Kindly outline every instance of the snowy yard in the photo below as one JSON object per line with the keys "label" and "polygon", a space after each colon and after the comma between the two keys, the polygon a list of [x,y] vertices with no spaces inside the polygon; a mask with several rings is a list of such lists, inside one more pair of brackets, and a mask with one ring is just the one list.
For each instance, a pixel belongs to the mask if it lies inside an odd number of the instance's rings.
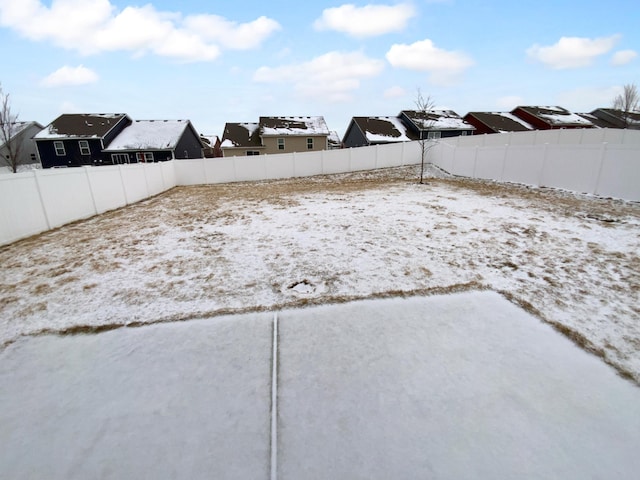
{"label": "snowy yard", "polygon": [[6,347],[21,336],[49,332],[103,331],[121,326],[199,318],[227,313],[255,311],[363,298],[492,289],[554,326],[581,346],[598,354],[622,374],[640,383],[640,205],[551,191],[462,179],[430,178],[426,185],[417,185],[415,167],[365,173],[280,181],[179,188],[133,206],[82,221],[0,249],[0,344]]}

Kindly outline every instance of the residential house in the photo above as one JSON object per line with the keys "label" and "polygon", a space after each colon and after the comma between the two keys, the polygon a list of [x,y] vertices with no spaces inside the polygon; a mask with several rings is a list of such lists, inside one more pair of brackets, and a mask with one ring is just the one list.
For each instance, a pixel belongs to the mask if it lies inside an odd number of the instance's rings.
{"label": "residential house", "polygon": [[536,129],[542,130],[572,128],[594,128],[595,126],[587,119],[558,106],[517,106],[511,113],[531,125]]}
{"label": "residential house", "polygon": [[621,128],[606,120],[599,118],[591,113],[576,113],[581,117],[587,120],[591,123],[597,128]]}
{"label": "residential house", "polygon": [[340,138],[337,132],[338,131],[331,131],[327,140],[328,142],[328,149],[330,150],[339,149],[343,148],[342,140]]}
{"label": "residential house", "polygon": [[[0,167],[9,167],[21,165],[32,165],[40,166],[40,162],[37,155],[36,143],[32,138],[45,127],[35,121],[25,122],[16,122],[12,123],[9,129],[9,145],[4,140],[0,134]],[[10,159],[10,156],[14,156],[15,160]]]}
{"label": "residential house", "polygon": [[202,135],[201,133],[200,137],[203,147],[203,153],[205,158],[211,158],[222,157],[223,155],[221,147],[221,142],[220,138],[216,135]]}
{"label": "residential house", "polygon": [[488,134],[510,132],[516,132],[529,131],[534,130],[532,126],[523,120],[508,112],[471,112],[463,117],[464,121],[475,127],[475,134]]}
{"label": "residential house", "polygon": [[612,128],[619,128],[640,129],[640,112],[636,111],[632,112],[625,112],[625,111],[607,108],[598,108],[590,113],[599,120],[606,122],[612,125]]}
{"label": "residential house", "polygon": [[417,134],[410,130],[398,117],[386,116],[377,116],[373,117],[352,117],[343,138],[343,143],[346,148],[411,141],[419,139]]}
{"label": "residential house", "polygon": [[282,117],[260,117],[259,123],[226,123],[221,145],[224,156],[253,155],[316,151],[328,149],[330,133],[323,116],[309,116],[303,117],[286,116]]}
{"label": "residential house", "polygon": [[80,166],[85,165],[98,165],[105,162],[103,152],[120,133],[133,122],[126,114],[119,114],[63,114],[38,133],[34,138],[43,168]]}
{"label": "residential house", "polygon": [[224,157],[235,156],[242,156],[259,155],[265,153],[265,148],[261,141],[258,123],[226,123],[221,142],[221,147]]}
{"label": "residential house", "polygon": [[307,116],[305,117],[260,117],[260,135],[267,154],[301,152],[327,150],[330,132],[325,121],[322,116]]}
{"label": "residential house", "polygon": [[174,159],[203,158],[203,148],[200,137],[189,120],[136,120],[120,132],[114,140],[103,151],[105,158],[105,163],[114,164],[167,161]]}
{"label": "residential house", "polygon": [[468,123],[455,112],[451,110],[430,110],[426,111],[406,110],[402,110],[399,115],[400,120],[411,130],[417,135],[418,139],[434,139],[450,137],[471,135],[475,132],[475,127]]}

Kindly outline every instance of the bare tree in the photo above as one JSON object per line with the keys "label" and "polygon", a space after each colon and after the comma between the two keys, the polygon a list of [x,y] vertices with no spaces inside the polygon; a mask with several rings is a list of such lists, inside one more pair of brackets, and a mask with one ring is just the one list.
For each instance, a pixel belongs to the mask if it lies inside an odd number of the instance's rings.
{"label": "bare tree", "polygon": [[419,135],[419,143],[421,151],[421,161],[420,184],[423,184],[425,162],[427,158],[428,152],[435,144],[435,142],[424,136],[424,130],[428,130],[429,123],[434,123],[427,120],[427,113],[434,109],[434,101],[430,95],[424,97],[420,89],[418,87],[415,102],[415,106],[418,112],[421,113],[424,118],[422,126]]}
{"label": "bare tree", "polygon": [[629,123],[629,113],[639,110],[640,104],[640,97],[638,93],[638,90],[635,84],[628,84],[623,87],[623,92],[614,98],[613,103],[613,108],[622,111],[625,124],[626,128]]}
{"label": "bare tree", "polygon": [[0,84],[0,146],[2,150],[0,154],[0,164],[10,167],[13,173],[16,173],[18,166],[21,162],[21,141],[15,137],[20,128],[18,124],[18,115],[12,115],[9,94],[5,94]]}

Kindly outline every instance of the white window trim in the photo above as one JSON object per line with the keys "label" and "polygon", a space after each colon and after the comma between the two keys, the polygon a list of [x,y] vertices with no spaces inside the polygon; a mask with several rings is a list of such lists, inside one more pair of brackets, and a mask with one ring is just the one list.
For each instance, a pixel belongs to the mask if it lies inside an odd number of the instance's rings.
{"label": "white window trim", "polygon": [[285,139],[283,138],[278,138],[277,141],[277,146],[278,150],[285,150]]}
{"label": "white window trim", "polygon": [[136,160],[140,163],[153,163],[154,159],[153,153],[151,152],[137,152],[136,155]]}
{"label": "white window trim", "polygon": [[56,156],[64,156],[66,155],[66,151],[64,146],[64,142],[60,141],[54,141],[54,147],[56,154]]}
{"label": "white window trim", "polygon": [[[130,163],[129,155],[126,153],[113,153],[112,155],[111,153],[112,162],[114,165],[119,164]],[[122,159],[126,159],[125,161],[121,161]]]}
{"label": "white window trim", "polygon": [[80,154],[83,155],[91,155],[90,147],[89,146],[89,142],[86,140],[80,140],[79,142]]}
{"label": "white window trim", "polygon": [[440,139],[441,137],[441,132],[437,131],[427,132],[427,139],[430,140]]}
{"label": "white window trim", "polygon": [[247,151],[246,152],[246,156],[255,156],[260,155],[260,152],[255,150],[249,150]]}
{"label": "white window trim", "polygon": [[307,150],[313,150],[314,148],[314,140],[312,137],[308,137],[310,138],[307,138]]}

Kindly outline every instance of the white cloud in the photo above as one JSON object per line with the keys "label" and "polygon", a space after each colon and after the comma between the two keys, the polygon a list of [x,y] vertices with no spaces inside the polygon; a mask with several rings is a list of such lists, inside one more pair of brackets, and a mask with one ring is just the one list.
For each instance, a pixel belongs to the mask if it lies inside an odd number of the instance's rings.
{"label": "white cloud", "polygon": [[613,35],[611,36],[592,39],[579,37],[561,37],[556,44],[548,46],[542,46],[535,44],[525,51],[529,57],[544,64],[549,67],[556,69],[578,68],[591,65],[595,58],[607,53],[612,49],[619,39],[621,35]]}
{"label": "white cloud", "polygon": [[407,92],[406,91],[405,89],[399,86],[393,86],[385,91],[383,95],[384,95],[384,98],[397,98],[405,96]]}
{"label": "white cloud", "polygon": [[390,64],[397,68],[404,68],[417,71],[425,71],[430,73],[430,81],[435,84],[444,85],[454,82],[460,74],[475,63],[470,57],[461,52],[444,50],[436,47],[430,39],[416,42],[410,45],[402,44],[394,44],[387,53],[386,57]]}
{"label": "white cloud", "polygon": [[42,80],[41,85],[48,87],[76,86],[94,83],[98,81],[99,77],[94,71],[81,65],[77,67],[64,66],[49,75]]}
{"label": "white cloud", "polygon": [[400,4],[392,6],[384,5],[367,5],[363,7],[357,7],[352,4],[346,4],[339,7],[325,9],[319,19],[314,22],[314,27],[318,30],[335,30],[356,37],[370,37],[403,30],[406,26],[409,19],[415,15],[415,9],[409,4]]}
{"label": "white cloud", "polygon": [[184,26],[190,30],[196,32],[205,39],[216,42],[229,49],[243,50],[257,48],[273,33],[281,28],[278,22],[263,16],[251,22],[240,24],[228,20],[222,17],[214,15],[196,15],[185,18]]}
{"label": "white cloud", "polygon": [[630,50],[623,50],[621,51],[617,51],[613,56],[611,62],[613,65],[618,66],[626,65],[632,61],[638,56],[637,52]]}
{"label": "white cloud", "polygon": [[128,51],[137,56],[150,53],[186,61],[208,61],[218,57],[222,49],[243,49],[256,48],[280,27],[278,23],[266,17],[261,17],[251,22],[240,24],[215,15],[196,15],[183,17],[180,13],[158,11],[151,3],[140,7],[128,6],[120,10],[108,0],[54,0],[49,7],[40,0],[22,0],[18,2],[7,0],[0,0],[0,25],[11,28],[30,40],[49,42],[57,46],[89,55],[107,51]]}
{"label": "white cloud", "polygon": [[346,53],[336,52],[330,52],[302,64],[277,67],[262,67],[256,71],[253,78],[255,82],[270,83],[291,83],[298,94],[307,97],[316,98],[320,97],[332,102],[341,102],[350,100],[352,92],[360,87],[360,80],[377,76],[384,68],[384,63],[379,60],[369,58],[359,52]]}

